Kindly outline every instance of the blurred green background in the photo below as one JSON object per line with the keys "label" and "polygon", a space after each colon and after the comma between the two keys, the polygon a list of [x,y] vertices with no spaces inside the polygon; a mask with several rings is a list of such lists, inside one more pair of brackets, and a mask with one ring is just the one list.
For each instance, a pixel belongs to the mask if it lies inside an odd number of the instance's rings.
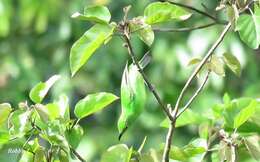
{"label": "blurred green background", "polygon": [[[118,22],[123,16],[122,7],[132,5],[130,17],[143,15],[143,10],[150,0],[0,0],[0,103],[9,102],[15,107],[21,101],[29,101],[28,94],[31,88],[40,81],[44,81],[54,74],[62,74],[62,79],[54,87],[45,102],[55,100],[61,93],[69,96],[72,111],[76,102],[90,93],[105,91],[114,93],[119,96],[121,77],[125,64],[129,59],[125,49],[122,45],[122,40],[118,37],[113,38],[111,42],[97,52],[77,75],[71,79],[69,68],[69,53],[72,45],[92,24],[71,19],[70,16],[77,11],[83,11],[84,6],[96,4],[107,5],[112,13],[112,20]],[[151,50],[153,59],[151,63],[145,70],[150,79],[154,84],[165,102],[174,104],[180,91],[193,68],[186,65],[191,58],[203,56],[222,30],[223,26],[215,26],[206,29],[182,33],[156,33],[156,38]],[[229,33],[224,41],[215,53],[219,55],[226,51],[237,56],[243,67],[242,76],[238,78],[226,69],[226,77],[222,78],[212,74],[205,90],[190,107],[195,111],[200,112],[211,107],[215,103],[220,102],[224,93],[228,92],[233,98],[244,96],[253,97],[260,97],[260,50],[253,51],[241,42],[237,33]],[[86,134],[77,151],[89,161],[94,162],[99,161],[101,155],[109,146],[119,143],[116,125],[120,110],[120,102],[118,101],[101,112],[87,118],[80,123],[84,128]],[[147,136],[146,150],[152,147],[157,148],[164,142],[167,131],[159,126],[164,116],[153,96],[149,93],[145,111],[132,128],[126,133],[121,142],[137,148],[141,143],[144,137]],[[174,142],[177,145],[184,145],[197,134],[196,127],[191,126],[177,129]],[[211,22],[207,18],[203,18],[199,15],[194,14],[191,19],[180,23],[168,24],[168,27],[185,27],[201,25]],[[201,3],[205,4],[213,14],[218,0],[182,0],[181,2],[203,9]],[[140,58],[149,48],[134,36],[132,42],[136,53]],[[8,147],[4,146],[0,151],[0,161],[6,162],[11,161],[16,161],[19,156],[6,154]],[[194,82],[193,87],[187,95],[191,94],[198,84]],[[218,17],[226,18],[224,13]]]}

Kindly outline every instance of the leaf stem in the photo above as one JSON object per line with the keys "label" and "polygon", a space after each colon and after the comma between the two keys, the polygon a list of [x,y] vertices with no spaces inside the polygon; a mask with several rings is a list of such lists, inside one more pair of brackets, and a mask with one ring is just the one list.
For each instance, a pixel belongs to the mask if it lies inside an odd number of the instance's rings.
{"label": "leaf stem", "polygon": [[[169,128],[168,133],[166,139],[166,144],[163,155],[163,162],[169,162],[169,155],[171,147],[172,137],[173,139],[173,134],[175,129],[175,125],[179,108],[181,100],[182,100],[186,91],[189,87],[194,78],[195,78],[202,68],[207,62],[208,60],[212,55],[215,50],[220,44],[223,40],[227,33],[231,27],[231,23],[228,23],[222,32],[217,40],[213,45],[200,63],[188,79],[181,92],[179,96],[175,105],[175,107],[172,113],[174,120],[171,124]],[[195,97],[191,97],[194,98],[197,96],[195,94]],[[191,102],[193,101],[192,99]],[[188,103],[189,105],[189,102]]]}
{"label": "leaf stem", "polygon": [[212,22],[214,23],[210,23],[205,25],[190,27],[184,28],[178,28],[174,29],[170,28],[153,28],[153,31],[158,32],[187,32],[191,31],[205,28],[210,27],[218,24],[216,22]]}

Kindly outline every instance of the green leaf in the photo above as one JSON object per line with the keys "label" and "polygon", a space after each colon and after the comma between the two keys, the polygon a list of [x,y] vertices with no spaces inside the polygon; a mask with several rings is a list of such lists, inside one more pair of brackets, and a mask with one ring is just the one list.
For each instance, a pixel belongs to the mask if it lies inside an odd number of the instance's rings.
{"label": "green leaf", "polygon": [[145,84],[144,80],[138,69],[135,65],[131,64],[130,66],[126,65],[122,78],[121,83],[121,113],[117,124],[118,126],[119,136],[119,140],[121,137],[130,126],[134,123],[136,119],[140,116],[144,109],[146,101],[146,97]]}
{"label": "green leaf", "polygon": [[[196,139],[189,144],[183,147],[184,148],[178,148],[180,147],[173,146],[170,151],[170,158],[176,160],[184,161],[188,161],[189,158],[191,161],[195,161],[194,159],[192,160],[190,159],[192,158],[196,158],[200,159],[196,161],[202,161],[200,160],[202,160],[205,153],[207,149],[207,143],[205,139]],[[200,155],[202,156],[199,156]]]}
{"label": "green leaf", "polygon": [[84,10],[84,14],[80,14],[79,12],[74,13],[72,16],[72,18],[77,18],[77,19],[90,21],[98,23],[109,23],[110,19],[111,19],[111,15],[107,7],[103,6],[89,6],[91,7],[86,7]]}
{"label": "green leaf", "polygon": [[188,62],[188,66],[194,65],[200,63],[201,61],[201,59],[199,58],[193,58]]}
{"label": "green leaf", "polygon": [[131,150],[129,150],[127,146],[123,144],[119,144],[119,145],[112,146],[102,155],[101,160],[100,162],[129,162],[129,154],[131,154]]}
{"label": "green leaf", "polygon": [[87,31],[84,34],[81,38],[74,43],[71,49],[70,54],[70,67],[72,74],[73,77],[77,71],[84,65],[96,50],[112,35],[115,28],[116,27],[112,25],[102,24],[96,24],[91,28]]}
{"label": "green leaf", "polygon": [[132,32],[136,32],[139,38],[145,43],[149,46],[151,46],[154,40],[154,33],[152,28],[151,25],[146,24],[143,17],[136,17],[138,18],[134,18],[131,22],[130,20],[130,31]]}
{"label": "green leaf", "polygon": [[118,97],[110,93],[103,92],[99,93],[91,94],[87,96],[83,99],[78,102],[75,107],[74,114],[75,112],[76,117],[80,119],[92,114],[98,111],[99,111],[110,104],[114,101],[118,99]]}
{"label": "green leaf", "polygon": [[238,59],[233,55],[228,53],[224,53],[223,56],[224,56],[224,60],[227,65],[230,69],[232,71],[238,76],[242,75],[241,74],[241,65]]}
{"label": "green leaf", "polygon": [[0,105],[0,125],[1,125],[7,120],[9,115],[12,110],[11,105],[8,103],[3,103],[1,104]]}
{"label": "green leaf", "polygon": [[41,148],[39,148],[35,151],[34,158],[34,162],[46,162],[47,161],[45,157],[45,153],[43,149],[44,148],[39,147]]}
{"label": "green leaf", "polygon": [[214,55],[211,57],[210,63],[209,61],[208,65],[209,69],[218,75],[223,77],[224,75],[225,77],[224,65],[220,57],[218,57]]}
{"label": "green leaf", "polygon": [[71,147],[75,149],[76,149],[80,142],[84,134],[84,132],[83,128],[79,125],[75,125],[74,127],[68,130],[66,130],[65,135],[66,139]]}
{"label": "green leaf", "polygon": [[44,83],[42,82],[39,83],[35,86],[34,86],[30,92],[29,96],[32,101],[36,103],[41,103],[44,98],[48,92],[51,87],[52,87],[54,83],[60,79],[60,76],[58,75],[54,75],[45,82]]}
{"label": "green leaf", "polygon": [[15,135],[17,137],[22,137],[27,131],[31,129],[31,125],[29,121],[29,119],[32,113],[32,111],[17,110],[12,113],[11,112],[10,119],[10,123],[11,127],[9,131],[9,132],[11,135]]}
{"label": "green leaf", "polygon": [[8,142],[9,142],[10,137],[9,133],[4,131],[0,131],[0,147],[3,143],[4,144]]}
{"label": "green leaf", "polygon": [[161,23],[173,20],[184,20],[188,19],[191,15],[191,14],[182,8],[178,6],[171,4],[167,2],[155,2],[150,4],[146,7],[144,12],[145,20],[146,23],[151,25],[154,24]]}
{"label": "green leaf", "polygon": [[237,116],[235,117],[234,124],[234,128],[238,128],[244,123],[254,114],[256,110],[257,103],[254,99],[248,106],[241,110]]}
{"label": "green leaf", "polygon": [[241,39],[250,47],[254,49],[257,49],[260,43],[260,7],[257,7],[257,5],[255,5],[255,13],[251,15],[246,14],[242,15],[238,18],[236,29],[239,33]]}

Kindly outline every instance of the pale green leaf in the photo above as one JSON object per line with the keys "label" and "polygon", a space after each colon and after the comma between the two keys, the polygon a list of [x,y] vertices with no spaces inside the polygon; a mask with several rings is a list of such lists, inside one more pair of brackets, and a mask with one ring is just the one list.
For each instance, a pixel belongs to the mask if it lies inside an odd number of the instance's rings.
{"label": "pale green leaf", "polygon": [[38,83],[37,85],[32,88],[29,95],[31,100],[36,103],[41,103],[44,98],[48,92],[51,87],[52,87],[54,83],[60,79],[60,76],[58,75],[54,75],[45,82],[44,83],[42,82]]}
{"label": "pale green leaf", "polygon": [[118,144],[120,145],[116,145],[111,147],[103,154],[101,158],[101,162],[129,162],[129,155],[130,151],[127,146],[123,144]]}
{"label": "pale green leaf", "polygon": [[80,14],[79,12],[74,13],[72,16],[72,18],[77,18],[77,19],[90,21],[98,23],[109,23],[110,19],[111,19],[111,15],[107,7],[103,6],[89,6],[91,7],[86,7],[84,10],[84,14]]}
{"label": "pale green leaf", "polygon": [[3,103],[1,104],[0,105],[0,125],[2,125],[7,119],[9,115],[12,110],[11,105],[8,103]]}
{"label": "pale green leaf", "polygon": [[215,73],[220,76],[225,76],[224,65],[221,59],[221,58],[218,57],[214,55],[211,57],[210,63],[209,61],[208,65],[209,69]]}
{"label": "pale green leaf", "polygon": [[155,2],[150,4],[146,7],[144,12],[145,20],[146,23],[151,25],[154,24],[161,23],[173,20],[184,20],[188,19],[191,15],[191,14],[182,8],[178,6],[171,4],[167,2]]}
{"label": "pale green leaf", "polygon": [[84,34],[81,38],[74,43],[71,49],[70,54],[70,67],[72,74],[73,77],[77,71],[84,65],[96,50],[112,35],[115,27],[113,25],[101,24],[96,24],[91,28],[87,31]]}
{"label": "pale green leaf", "polygon": [[224,53],[223,56],[224,56],[224,60],[228,67],[238,76],[242,75],[241,74],[241,65],[238,59],[233,55],[228,53]]}
{"label": "pale green leaf", "polygon": [[259,136],[249,136],[251,137],[246,137],[244,140],[245,145],[247,149],[253,158],[258,161],[260,160],[260,149],[259,140]]}
{"label": "pale green leaf", "polygon": [[238,128],[244,123],[254,114],[256,110],[257,102],[254,100],[252,100],[250,104],[239,112],[237,116],[235,117],[234,124],[234,128]]}
{"label": "pale green leaf", "polygon": [[110,93],[100,92],[102,93],[99,93],[91,94],[87,96],[83,99],[81,100],[76,104],[74,112],[77,118],[81,119],[82,118],[92,114],[98,111],[99,111],[105,107],[110,104],[114,101],[118,99],[118,97]]}
{"label": "pale green leaf", "polygon": [[190,61],[189,59],[188,66],[197,64],[202,61],[201,60],[200,58],[199,58],[192,58]]}

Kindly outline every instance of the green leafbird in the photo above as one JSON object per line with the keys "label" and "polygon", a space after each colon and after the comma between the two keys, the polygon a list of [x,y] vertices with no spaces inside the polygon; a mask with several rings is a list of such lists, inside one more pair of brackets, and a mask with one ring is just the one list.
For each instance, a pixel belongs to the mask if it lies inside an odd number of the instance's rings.
{"label": "green leafbird", "polygon": [[[145,83],[142,76],[138,70],[137,66],[133,64],[129,65],[131,66],[126,65],[122,78],[121,87],[121,109],[122,109],[120,117],[118,121],[119,139],[120,140],[122,136],[129,126],[131,126],[133,123],[143,111],[145,104],[146,96],[145,87]],[[142,60],[140,62],[140,66],[143,68],[149,63],[150,59],[150,55],[146,54]]]}

